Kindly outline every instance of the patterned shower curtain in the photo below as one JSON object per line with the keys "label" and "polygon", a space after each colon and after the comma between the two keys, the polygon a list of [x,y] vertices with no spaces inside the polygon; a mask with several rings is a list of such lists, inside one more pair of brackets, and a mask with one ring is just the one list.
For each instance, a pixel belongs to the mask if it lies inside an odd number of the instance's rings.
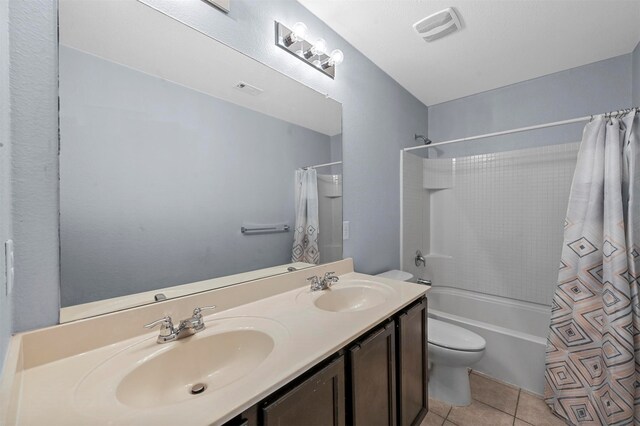
{"label": "patterned shower curtain", "polygon": [[319,249],[318,245],[319,223],[317,173],[315,169],[298,169],[295,173],[295,198],[296,220],[294,232],[294,239],[292,253],[292,262],[302,262],[314,264],[319,264]]}
{"label": "patterned shower curtain", "polygon": [[599,116],[586,125],[575,171],[564,229],[564,241],[557,286],[552,305],[552,316],[546,354],[545,399],[553,411],[574,425],[640,425],[640,308],[638,294],[640,275],[640,147],[637,110],[620,117]]}

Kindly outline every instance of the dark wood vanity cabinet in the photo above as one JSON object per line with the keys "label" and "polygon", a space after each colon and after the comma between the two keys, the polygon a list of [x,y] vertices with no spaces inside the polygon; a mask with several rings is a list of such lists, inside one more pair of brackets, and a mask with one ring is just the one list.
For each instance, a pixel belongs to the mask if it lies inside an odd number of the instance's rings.
{"label": "dark wood vanity cabinet", "polygon": [[349,424],[373,426],[396,425],[396,334],[394,321],[391,321],[376,330],[362,341],[350,347],[348,351],[349,389]]}
{"label": "dark wood vanity cabinet", "polygon": [[342,426],[346,425],[345,388],[345,365],[344,356],[340,356],[319,371],[279,397],[272,402],[268,402],[261,408],[263,425],[268,426],[281,425],[332,426]]}
{"label": "dark wood vanity cabinet", "polygon": [[404,426],[419,425],[427,412],[428,404],[427,382],[428,378],[428,356],[427,299],[423,300],[400,313],[396,318],[398,355],[397,363],[398,391],[398,424]]}
{"label": "dark wood vanity cabinet", "polygon": [[365,334],[328,359],[317,365],[255,406],[228,422],[224,426],[322,426],[339,425],[370,426],[379,425],[408,426],[419,425],[427,411],[427,298],[422,298],[402,310]]}

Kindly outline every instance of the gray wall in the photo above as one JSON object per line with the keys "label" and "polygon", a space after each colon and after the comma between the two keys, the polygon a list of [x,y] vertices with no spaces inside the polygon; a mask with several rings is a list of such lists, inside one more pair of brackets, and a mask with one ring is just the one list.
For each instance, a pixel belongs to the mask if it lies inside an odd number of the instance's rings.
{"label": "gray wall", "polygon": [[[631,106],[632,66],[631,53],[609,59],[459,99],[435,105],[429,107],[429,138],[436,142],[568,119],[594,114],[598,114]],[[435,149],[441,155],[470,155],[478,153],[501,151],[531,146],[539,146],[581,141],[583,123],[569,125],[488,139],[459,143],[429,150],[431,157]]]}
{"label": "gray wall", "polygon": [[633,65],[632,66],[633,80],[632,84],[633,104],[632,106],[636,107],[640,107],[640,44],[639,42],[632,54]]}
{"label": "gray wall", "polygon": [[[345,219],[351,221],[351,239],[345,242],[345,256],[352,256],[359,271],[373,273],[399,266],[399,149],[414,144],[413,133],[427,131],[427,108],[322,22],[296,2],[288,0],[234,0],[230,14],[225,15],[201,0],[170,1],[166,0],[146,0],[231,46],[343,103],[343,157],[346,164],[344,172]],[[10,11],[12,109],[13,153],[12,163],[14,200],[12,208],[15,226],[17,277],[14,304],[14,332],[54,324],[58,319],[59,297],[57,124],[57,62],[56,1],[50,0],[12,1]],[[324,37],[332,48],[342,48],[346,61],[339,67],[335,81],[330,79],[274,46],[273,22],[276,18],[289,24],[301,20],[307,23],[312,33]]]}
{"label": "gray wall", "polygon": [[9,9],[7,0],[0,0],[0,7],[0,373],[2,369],[7,345],[11,332],[11,324],[12,306],[11,301],[6,294],[6,280],[4,242],[11,238],[11,194],[10,151],[11,145],[9,141],[10,134],[9,121],[10,116],[9,111],[10,106],[9,85],[9,63],[8,20]]}
{"label": "gray wall", "polygon": [[50,325],[57,322],[59,313],[58,169],[57,54],[57,2],[52,0],[30,0],[26,1],[11,1],[9,5],[11,135],[12,209],[13,238],[15,243],[15,264],[16,278],[13,296],[13,332]]}
{"label": "gray wall", "polygon": [[60,46],[60,111],[61,305],[66,306],[212,278],[288,263],[291,258],[292,232],[247,237],[239,232],[242,225],[286,224],[294,227],[294,170],[307,165],[329,163],[331,147],[329,136],[229,103],[202,93],[65,46]]}

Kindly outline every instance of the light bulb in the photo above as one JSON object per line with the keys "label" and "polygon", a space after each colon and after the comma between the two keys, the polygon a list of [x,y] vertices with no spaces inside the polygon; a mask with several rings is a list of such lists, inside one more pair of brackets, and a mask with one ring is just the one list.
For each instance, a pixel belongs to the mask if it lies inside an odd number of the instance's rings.
{"label": "light bulb", "polygon": [[320,39],[316,40],[312,48],[312,53],[315,55],[321,55],[326,53],[327,45],[326,47],[326,42],[324,39],[320,38]]}
{"label": "light bulb", "polygon": [[304,39],[307,33],[308,28],[305,24],[301,22],[298,22],[293,25],[292,30],[292,39],[295,41],[300,41]]}
{"label": "light bulb", "polygon": [[338,49],[336,49],[331,52],[330,57],[330,65],[335,66],[339,65],[343,62],[344,58],[344,55],[342,51]]}

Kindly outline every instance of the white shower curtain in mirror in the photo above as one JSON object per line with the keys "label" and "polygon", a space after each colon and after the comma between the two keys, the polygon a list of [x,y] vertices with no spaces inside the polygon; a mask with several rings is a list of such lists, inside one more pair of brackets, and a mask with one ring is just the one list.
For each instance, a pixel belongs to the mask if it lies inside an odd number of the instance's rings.
{"label": "white shower curtain in mirror", "polygon": [[294,240],[292,252],[292,262],[302,262],[314,264],[319,264],[319,249],[318,244],[319,224],[318,201],[317,173],[315,169],[297,169],[295,175],[295,196],[296,220],[294,232]]}
{"label": "white shower curtain in mirror", "polygon": [[545,400],[557,414],[576,425],[640,425],[640,334],[640,309],[638,295],[640,272],[640,159],[638,117],[634,111],[618,118],[598,117],[586,125],[575,171],[564,229],[564,242],[557,286],[552,305],[552,316],[546,354]]}

